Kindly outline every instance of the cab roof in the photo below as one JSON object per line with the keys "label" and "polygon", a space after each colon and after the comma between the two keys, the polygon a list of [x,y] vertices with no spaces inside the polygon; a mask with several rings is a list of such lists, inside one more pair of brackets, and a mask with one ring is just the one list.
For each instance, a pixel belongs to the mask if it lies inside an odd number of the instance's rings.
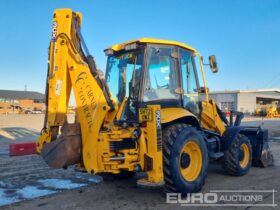
{"label": "cab roof", "polygon": [[113,45],[113,46],[106,49],[106,50],[111,49],[115,51],[120,51],[124,49],[126,45],[136,43],[149,43],[158,44],[173,45],[181,47],[191,51],[196,52],[196,50],[192,47],[183,43],[175,41],[159,39],[151,38],[141,38],[139,39],[133,40],[119,44]]}

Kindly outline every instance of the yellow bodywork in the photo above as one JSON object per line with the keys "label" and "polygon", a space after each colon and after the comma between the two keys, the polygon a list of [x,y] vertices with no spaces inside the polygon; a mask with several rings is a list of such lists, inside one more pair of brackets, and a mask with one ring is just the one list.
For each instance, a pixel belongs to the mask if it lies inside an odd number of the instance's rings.
{"label": "yellow bodywork", "polygon": [[[143,160],[151,158],[152,162],[152,167],[150,168],[146,168],[147,173],[148,177],[147,176],[147,181],[153,183],[163,183],[163,172],[162,151],[162,144],[161,123],[161,110],[159,105],[148,105],[148,109],[151,110],[149,114],[142,112],[140,108],[139,111],[140,113],[139,118],[142,119],[144,118],[149,120],[145,121],[147,122],[147,126],[143,130],[144,135],[147,142],[147,149],[146,153],[145,153],[141,155],[140,153],[140,157],[143,155]],[[141,112],[145,114],[142,115],[149,115],[152,117],[143,117],[141,116]]]}
{"label": "yellow bodywork", "polygon": [[55,41],[52,41],[50,45],[49,69],[48,82],[49,89],[48,108],[48,121],[49,129],[44,131],[42,139],[40,137],[37,146],[38,151],[40,152],[44,142],[50,140],[49,135],[47,139],[43,137],[50,133],[53,126],[62,126],[65,121],[71,88],[73,88],[77,107],[77,114],[82,132],[83,156],[83,162],[88,172],[99,172],[100,168],[98,165],[98,152],[97,141],[93,141],[93,139],[98,139],[99,133],[105,117],[109,109],[103,94],[96,81],[92,76],[88,66],[84,61],[79,52],[74,45],[72,40],[73,34],[72,30],[73,24],[72,20],[75,20],[80,26],[81,16],[79,13],[74,13],[69,9],[65,9],[61,10],[56,10],[53,19],[53,33],[56,33]]}
{"label": "yellow bodywork", "polygon": [[182,108],[165,108],[161,110],[161,116],[162,114],[161,121],[162,123],[166,123],[171,122],[178,119],[186,117],[190,117],[194,118],[198,121],[197,117],[193,114],[187,110]]}
{"label": "yellow bodywork", "polygon": [[196,50],[192,47],[183,43],[175,41],[159,39],[151,38],[142,38],[134,40],[133,40],[123,43],[115,45],[106,49],[111,49],[115,51],[120,51],[124,49],[126,45],[129,45],[135,43],[147,43],[160,44],[169,45],[178,46],[194,52],[196,52]]}
{"label": "yellow bodywork", "polygon": [[214,101],[210,101],[208,102],[202,102],[202,106],[201,121],[201,126],[206,129],[213,131],[215,131],[222,135],[225,132],[226,128],[223,122],[219,116],[217,112],[217,109],[216,104]]}
{"label": "yellow bodywork", "polygon": [[[131,171],[135,171],[137,167],[146,171],[148,176],[146,181],[152,183],[163,183],[162,144],[161,124],[170,123],[178,119],[187,118],[191,118],[199,122],[199,118],[185,109],[181,108],[167,108],[161,109],[159,105],[148,105],[146,109],[139,108],[139,121],[146,123],[146,126],[134,126],[136,125],[124,126],[116,125],[113,120],[119,120],[126,104],[126,99],[118,106],[113,97],[110,97],[115,109],[111,109],[104,95],[104,90],[97,81],[98,75],[93,76],[85,57],[81,51],[81,41],[77,30],[81,25],[82,17],[80,13],[76,13],[69,9],[60,9],[55,11],[53,19],[52,39],[50,43],[49,56],[49,66],[47,90],[48,90],[48,104],[46,116],[47,121],[43,130],[42,134],[37,141],[37,149],[40,154],[45,144],[49,144],[57,139],[59,135],[59,128],[65,124],[67,109],[71,91],[71,88],[74,93],[76,104],[77,123],[80,124],[82,144],[82,163],[87,171],[91,173],[109,172],[115,174],[119,173],[123,170]],[[206,90],[206,102],[202,102],[201,123],[201,127],[218,132],[222,135],[225,131],[225,127],[217,114],[216,106],[214,101],[209,102],[208,97],[208,93]],[[136,42],[161,44],[178,46],[189,50],[197,54],[196,50],[189,46],[179,42],[157,39],[144,38],[112,46],[110,49],[117,51],[123,50],[125,46]],[[135,148],[129,149],[124,148],[119,151],[111,151],[111,145],[120,143],[124,140],[132,141],[135,138]],[[194,171],[192,176],[186,176],[186,179],[190,181],[196,178],[199,171]],[[199,153],[192,153],[195,158],[202,157]],[[206,82],[203,69],[203,77],[206,88]],[[193,145],[190,145],[186,150],[192,149]],[[137,137],[137,132],[140,133]]]}
{"label": "yellow bodywork", "polygon": [[145,156],[149,156],[153,166],[148,172],[148,182],[162,182],[163,180],[161,135],[159,126],[160,122],[160,105],[152,105],[148,107],[151,111],[152,120],[147,121],[147,127],[141,128],[141,134],[138,138],[136,147],[132,149],[123,149],[117,152],[111,151],[110,146],[112,142],[116,143],[127,139],[131,139],[135,138],[135,131],[136,127],[132,126],[123,129],[113,123],[113,119],[119,119],[127,101],[125,100],[121,103],[119,108],[113,98],[114,109],[111,110],[107,103],[102,90],[93,76],[87,63],[79,50],[80,46],[80,41],[76,35],[75,24],[80,26],[82,17],[80,13],[75,13],[68,9],[60,9],[55,11],[53,18],[53,23],[52,40],[50,44],[49,57],[48,90],[47,125],[43,130],[42,134],[37,141],[37,149],[40,154],[45,144],[55,141],[59,133],[59,128],[65,124],[67,110],[71,89],[74,91],[76,106],[77,119],[81,129],[83,167],[90,173],[108,172],[116,174],[121,172],[121,170],[134,171],[136,166],[144,169],[145,165]]}

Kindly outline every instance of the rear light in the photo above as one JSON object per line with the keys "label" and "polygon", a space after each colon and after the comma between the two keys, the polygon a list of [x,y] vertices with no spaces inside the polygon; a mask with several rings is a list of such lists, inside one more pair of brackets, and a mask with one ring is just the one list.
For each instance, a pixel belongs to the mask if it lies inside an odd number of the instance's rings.
{"label": "rear light", "polygon": [[141,122],[141,127],[147,127],[147,123],[148,122],[145,121]]}

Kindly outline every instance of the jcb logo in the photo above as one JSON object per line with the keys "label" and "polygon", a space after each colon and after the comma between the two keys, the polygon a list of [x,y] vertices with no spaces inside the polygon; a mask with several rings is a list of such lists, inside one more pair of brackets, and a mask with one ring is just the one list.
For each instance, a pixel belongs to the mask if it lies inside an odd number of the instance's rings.
{"label": "jcb logo", "polygon": [[161,115],[160,110],[157,110],[156,113],[156,123],[157,129],[160,129],[161,127]]}
{"label": "jcb logo", "polygon": [[156,110],[155,117],[156,115],[156,123],[157,139],[157,151],[161,151],[162,149],[162,138],[161,123],[161,114],[160,110]]}
{"label": "jcb logo", "polygon": [[52,32],[51,37],[51,41],[54,42],[56,41],[57,30],[57,26],[58,26],[57,22],[54,21],[52,25]]}

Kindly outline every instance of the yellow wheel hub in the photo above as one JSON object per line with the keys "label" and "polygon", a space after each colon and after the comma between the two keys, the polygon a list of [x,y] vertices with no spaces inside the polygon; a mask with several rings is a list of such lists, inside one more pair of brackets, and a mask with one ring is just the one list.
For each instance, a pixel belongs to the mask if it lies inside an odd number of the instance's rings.
{"label": "yellow wheel hub", "polygon": [[243,143],[242,145],[241,143],[240,149],[241,149],[243,153],[243,157],[239,162],[239,163],[242,168],[246,168],[249,162],[250,156],[249,148],[247,144]]}
{"label": "yellow wheel hub", "polygon": [[190,182],[196,180],[198,177],[201,171],[202,167],[202,152],[199,145],[194,141],[192,140],[188,142],[187,142],[182,149],[179,161],[180,168],[181,174],[185,180]]}

